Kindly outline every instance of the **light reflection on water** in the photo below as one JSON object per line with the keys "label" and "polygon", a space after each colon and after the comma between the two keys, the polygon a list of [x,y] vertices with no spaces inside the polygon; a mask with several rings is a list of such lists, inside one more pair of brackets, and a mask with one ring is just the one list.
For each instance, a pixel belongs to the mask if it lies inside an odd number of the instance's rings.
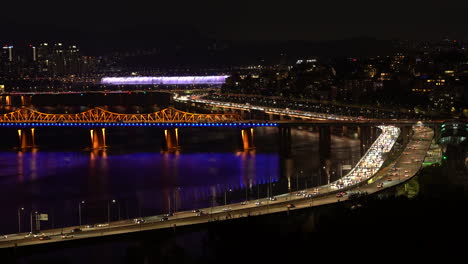
{"label": "light reflection on water", "polygon": [[[226,195],[228,202],[247,198],[252,199],[265,195],[267,186],[270,181],[284,186],[283,190],[294,189],[298,186],[304,187],[303,179],[309,181],[309,187],[315,180],[308,176],[316,172],[320,165],[317,143],[318,138],[317,134],[298,130],[293,130],[293,149],[295,153],[292,159],[282,158],[275,150],[274,128],[263,128],[256,133],[257,150],[248,152],[233,151],[218,152],[219,145],[223,144],[218,134],[213,136],[217,145],[215,151],[207,147],[206,139],[211,137],[207,134],[201,139],[201,143],[186,142],[187,146],[177,153],[160,153],[152,145],[149,149],[142,147],[140,151],[128,152],[113,149],[96,151],[56,151],[42,148],[26,152],[4,150],[0,152],[0,184],[3,188],[0,196],[3,211],[12,217],[2,219],[0,233],[13,232],[18,230],[14,215],[18,207],[25,207],[23,230],[28,228],[27,217],[31,208],[50,214],[54,220],[43,224],[43,228],[65,226],[77,224],[77,205],[82,200],[86,200],[86,205],[83,209],[83,223],[95,223],[105,221],[107,216],[107,202],[115,198],[118,202],[111,210],[111,218],[116,221],[119,213],[122,218],[159,214],[175,210],[181,210],[223,204],[226,190],[233,190]],[[333,136],[331,156],[334,166],[340,161],[353,162],[359,158],[359,141]]]}

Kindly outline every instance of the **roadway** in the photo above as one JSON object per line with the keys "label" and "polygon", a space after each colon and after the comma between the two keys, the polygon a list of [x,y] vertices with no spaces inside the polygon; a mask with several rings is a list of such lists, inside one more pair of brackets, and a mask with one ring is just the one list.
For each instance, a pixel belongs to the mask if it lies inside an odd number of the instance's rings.
{"label": "roadway", "polygon": [[[411,125],[417,123],[419,120],[407,119],[372,118],[356,117],[339,115],[327,113],[321,113],[298,110],[290,109],[277,108],[269,106],[268,107],[248,104],[248,103],[244,104],[229,102],[218,101],[203,99],[201,94],[200,96],[182,97],[176,97],[175,100],[181,102],[191,102],[205,104],[223,108],[248,111],[253,110],[261,111],[267,114],[272,114],[282,116],[286,116],[290,118],[295,118],[300,119],[292,121],[284,120],[275,120],[275,122],[280,123],[287,124],[292,122],[296,124],[308,124],[312,123],[329,124],[335,124],[337,123],[346,125],[347,124],[354,125],[358,124],[387,125]],[[429,121],[425,121],[425,124],[442,124],[446,120],[431,120]]]}
{"label": "roadway", "polygon": [[[87,227],[72,226],[60,229],[44,230],[41,237],[25,237],[29,233],[13,234],[0,238],[0,248],[6,248],[18,246],[24,246],[98,237],[150,230],[164,229],[206,223],[214,221],[223,221],[231,219],[282,212],[346,201],[351,193],[360,192],[375,193],[408,181],[419,172],[434,135],[432,129],[422,126],[413,126],[414,134],[402,154],[395,161],[384,169],[380,169],[384,159],[382,154],[396,142],[395,134],[398,129],[393,127],[383,127],[382,133],[352,171],[341,179],[327,185],[279,195],[273,197],[220,206],[199,209],[197,212],[191,211],[178,212],[170,216],[163,215],[143,217],[139,223],[133,219],[112,222]],[[343,183],[346,178],[348,185],[340,185],[339,181]],[[82,231],[74,232],[78,227]],[[367,166],[371,163],[375,163],[371,166]]]}

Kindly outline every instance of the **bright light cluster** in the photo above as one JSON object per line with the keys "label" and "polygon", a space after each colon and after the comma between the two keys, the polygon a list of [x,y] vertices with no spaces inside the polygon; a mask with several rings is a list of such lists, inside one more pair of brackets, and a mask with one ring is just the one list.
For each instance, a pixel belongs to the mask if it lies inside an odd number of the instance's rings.
{"label": "bright light cluster", "polygon": [[380,168],[384,164],[385,159],[383,154],[389,152],[395,143],[400,133],[400,129],[396,127],[392,126],[378,126],[382,131],[381,135],[377,139],[371,146],[366,153],[357,164],[347,175],[336,181],[330,184],[331,189],[341,189],[357,184],[366,180],[373,176]]}
{"label": "bright light cluster", "polygon": [[209,84],[224,84],[226,80],[229,76],[175,76],[171,77],[105,77],[101,79],[101,84],[120,85],[186,85]]}
{"label": "bright light cluster", "polygon": [[196,96],[191,96],[193,97],[173,98],[177,101],[189,101],[208,104],[231,108],[250,109],[256,110],[263,111],[267,113],[272,113],[279,114],[296,117],[314,119],[340,120],[359,120],[356,118],[345,116],[340,116],[332,114],[324,114],[305,111],[288,109],[258,106],[255,105],[226,102],[201,99]]}

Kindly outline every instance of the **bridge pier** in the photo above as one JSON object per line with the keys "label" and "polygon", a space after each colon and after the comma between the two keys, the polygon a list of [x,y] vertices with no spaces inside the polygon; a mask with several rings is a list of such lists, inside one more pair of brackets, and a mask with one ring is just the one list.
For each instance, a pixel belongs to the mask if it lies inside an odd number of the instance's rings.
{"label": "bridge pier", "polygon": [[12,99],[11,95],[6,95],[5,98],[5,106],[12,106]]}
{"label": "bridge pier", "polygon": [[397,142],[401,144],[403,146],[407,144],[409,140],[411,131],[412,131],[412,127],[410,126],[404,126],[400,127],[400,136]]}
{"label": "bridge pier", "polygon": [[291,146],[292,139],[291,134],[291,128],[289,127],[278,127],[279,151],[281,156],[289,157],[292,155]]}
{"label": "bridge pier", "polygon": [[105,148],[106,146],[106,139],[105,128],[94,128],[90,130],[91,144],[92,149],[96,149]]}
{"label": "bridge pier", "polygon": [[346,126],[342,126],[342,131],[341,135],[343,136],[347,136],[348,132],[348,127]]}
{"label": "bridge pier", "polygon": [[179,139],[178,128],[166,128],[168,129],[164,129],[164,138],[163,149],[166,151],[172,151],[177,149],[180,147],[179,144]]}
{"label": "bridge pier", "polygon": [[268,120],[271,121],[275,120],[274,115],[272,113],[268,113]]}
{"label": "bridge pier", "polygon": [[25,128],[21,129],[18,129],[19,141],[19,147],[24,150],[24,149],[33,148],[35,145],[35,135],[34,137],[35,132],[35,128]]}
{"label": "bridge pier", "polygon": [[358,135],[360,142],[360,152],[361,156],[363,156],[372,143],[372,132],[371,127],[367,126],[359,126],[358,129]]}
{"label": "bridge pier", "polygon": [[319,129],[319,152],[321,157],[329,158],[330,157],[331,149],[331,130],[330,126],[320,126]]}
{"label": "bridge pier", "polygon": [[21,98],[21,106],[30,106],[32,103],[32,96],[22,95]]}
{"label": "bridge pier", "polygon": [[244,150],[248,150],[253,149],[255,148],[254,141],[254,128],[247,128],[241,130],[241,134],[243,147]]}

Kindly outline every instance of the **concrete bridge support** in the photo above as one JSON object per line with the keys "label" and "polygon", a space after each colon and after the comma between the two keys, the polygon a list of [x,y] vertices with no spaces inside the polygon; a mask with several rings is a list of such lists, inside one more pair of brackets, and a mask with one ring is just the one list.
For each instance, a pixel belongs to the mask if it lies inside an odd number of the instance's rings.
{"label": "concrete bridge support", "polygon": [[368,149],[372,143],[372,131],[371,127],[367,126],[359,126],[358,129],[358,137],[360,141],[360,152],[361,156],[365,154],[365,153]]}
{"label": "concrete bridge support", "polygon": [[271,121],[275,120],[274,114],[270,113],[268,113],[268,120]]}
{"label": "concrete bridge support", "polygon": [[11,95],[7,95],[5,96],[5,100],[4,102],[5,106],[12,106],[12,99]]}
{"label": "concrete bridge support", "polygon": [[24,128],[22,129],[18,129],[19,143],[19,147],[24,150],[24,149],[33,148],[35,145],[35,128]]}
{"label": "concrete bridge support", "polygon": [[331,153],[331,132],[332,128],[329,126],[318,126],[319,138],[319,149],[320,165],[318,178],[318,182],[321,184],[325,183],[329,183],[331,179],[331,163],[330,159]]}
{"label": "concrete bridge support", "polygon": [[342,131],[341,136],[347,136],[348,134],[348,127],[346,126],[342,126]]}
{"label": "concrete bridge support", "polygon": [[106,146],[106,139],[105,128],[94,128],[90,130],[91,144],[92,149],[96,149],[105,148]]}
{"label": "concrete bridge support", "polygon": [[167,151],[170,151],[178,149],[180,147],[179,142],[179,135],[178,128],[166,128],[168,129],[164,129],[164,140],[163,149]]}
{"label": "concrete bridge support", "polygon": [[279,145],[279,149],[280,155],[284,156],[285,157],[289,157],[292,155],[291,146],[292,139],[291,134],[291,128],[289,127],[279,127],[278,134]]}
{"label": "concrete bridge support", "polygon": [[399,144],[403,146],[407,144],[409,140],[411,131],[412,130],[410,126],[401,126],[400,129],[400,135],[397,141]]}
{"label": "concrete bridge support", "polygon": [[241,132],[242,141],[243,149],[246,150],[254,149],[255,148],[254,141],[254,128],[245,128],[247,129],[242,129]]}
{"label": "concrete bridge support", "polygon": [[21,106],[30,106],[32,103],[32,96],[26,95],[22,95],[21,98]]}
{"label": "concrete bridge support", "polygon": [[319,129],[319,152],[320,156],[327,159],[330,157],[331,149],[331,127],[329,126],[320,126]]}

